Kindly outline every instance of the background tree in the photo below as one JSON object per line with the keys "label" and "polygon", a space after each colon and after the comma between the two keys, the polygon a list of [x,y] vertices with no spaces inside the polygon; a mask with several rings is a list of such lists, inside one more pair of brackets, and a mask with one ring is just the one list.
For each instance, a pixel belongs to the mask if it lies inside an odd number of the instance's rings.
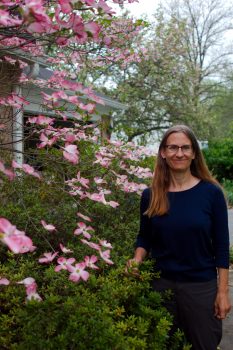
{"label": "background tree", "polygon": [[206,126],[209,122],[209,117],[206,112],[204,107],[198,99],[194,99],[193,92],[198,78],[199,70],[192,66],[189,61],[184,60],[185,48],[181,40],[182,33],[184,29],[184,23],[179,23],[175,20],[166,20],[162,14],[158,14],[156,24],[154,30],[147,39],[146,54],[142,61],[136,64],[127,71],[127,78],[120,82],[116,90],[117,96],[129,105],[129,109],[121,117],[116,119],[116,127],[123,126],[130,141],[139,136],[142,140],[152,135],[154,131],[162,131],[170,125],[176,123],[189,123],[195,130],[200,130],[200,126]]}
{"label": "background tree", "polygon": [[232,71],[226,75],[226,84],[217,87],[217,91],[216,96],[213,101],[211,108],[215,115],[217,128],[214,137],[215,139],[220,138],[228,137],[231,133],[233,120],[233,88]]}
{"label": "background tree", "polygon": [[188,123],[198,134],[200,138],[210,138],[216,128],[216,116],[212,104],[218,92],[218,86],[224,84],[223,72],[230,63],[230,59],[232,52],[226,44],[226,35],[231,28],[232,12],[231,2],[226,4],[221,0],[199,1],[183,0],[185,1],[168,2],[165,8],[164,4],[155,16],[155,23],[148,26],[143,38],[131,41],[130,47],[140,47],[142,42],[148,52],[143,51],[143,60],[132,65],[113,77],[117,87],[113,90],[114,95],[128,104],[129,108],[124,114],[116,117],[114,127],[122,135],[121,131],[123,127],[126,139],[132,140],[139,136],[142,140],[151,136],[154,131],[162,130],[169,125],[179,122]]}

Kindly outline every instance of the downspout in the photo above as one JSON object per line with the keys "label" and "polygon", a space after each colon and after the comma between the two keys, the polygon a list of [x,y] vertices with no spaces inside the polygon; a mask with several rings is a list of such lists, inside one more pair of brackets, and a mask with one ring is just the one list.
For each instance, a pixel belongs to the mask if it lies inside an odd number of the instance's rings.
{"label": "downspout", "polygon": [[[23,157],[24,147],[24,115],[23,104],[21,108],[13,108],[13,133],[12,137],[13,143],[13,157],[16,162],[22,165],[24,161],[24,155]],[[35,64],[30,65],[30,69],[26,76],[29,78],[34,79],[38,76],[39,72],[39,68],[40,68],[38,63],[33,63]],[[22,89],[20,85],[16,85],[13,90],[19,97],[23,97],[22,94]]]}

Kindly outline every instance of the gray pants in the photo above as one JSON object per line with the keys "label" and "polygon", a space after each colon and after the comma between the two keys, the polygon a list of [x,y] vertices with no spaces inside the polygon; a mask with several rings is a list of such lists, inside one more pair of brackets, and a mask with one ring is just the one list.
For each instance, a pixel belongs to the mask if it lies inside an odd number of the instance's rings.
{"label": "gray pants", "polygon": [[154,280],[152,286],[155,291],[162,292],[169,290],[173,291],[170,300],[165,299],[164,305],[173,316],[174,318],[174,327],[182,329],[189,343],[192,344],[192,350],[216,350],[219,343],[220,343],[222,335],[222,321],[218,319],[214,316],[214,304],[217,288],[217,281],[213,280],[206,282],[178,282],[161,278]]}

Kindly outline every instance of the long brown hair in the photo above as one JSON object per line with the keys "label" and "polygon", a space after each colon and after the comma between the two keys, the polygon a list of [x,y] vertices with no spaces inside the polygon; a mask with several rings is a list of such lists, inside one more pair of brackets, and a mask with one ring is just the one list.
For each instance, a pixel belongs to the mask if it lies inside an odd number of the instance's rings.
{"label": "long brown hair", "polygon": [[162,215],[168,212],[169,208],[169,204],[167,194],[169,188],[170,182],[170,171],[165,159],[162,158],[161,152],[165,147],[168,137],[173,133],[178,133],[182,132],[188,137],[191,142],[193,151],[195,155],[195,159],[193,159],[190,168],[192,175],[200,179],[216,184],[220,186],[218,182],[211,174],[208,168],[200,148],[196,137],[194,133],[190,128],[185,125],[177,125],[168,129],[165,133],[162,139],[160,144],[156,161],[155,165],[154,174],[152,179],[150,204],[145,214],[150,217],[154,215]]}

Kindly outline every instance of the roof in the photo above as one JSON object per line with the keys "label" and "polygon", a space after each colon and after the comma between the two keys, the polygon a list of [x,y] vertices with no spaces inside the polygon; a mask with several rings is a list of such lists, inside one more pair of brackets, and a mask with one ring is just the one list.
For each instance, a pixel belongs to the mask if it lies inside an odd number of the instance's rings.
{"label": "roof", "polygon": [[[111,98],[104,94],[94,91],[94,94],[102,99],[104,103],[104,105],[108,106],[114,109],[116,109],[125,110],[127,106],[124,104],[116,100]],[[38,79],[39,78],[43,80],[47,80],[51,78],[53,74],[53,72],[51,69],[47,68],[40,67],[38,75]],[[73,93],[72,91],[71,93]],[[84,96],[83,98],[85,98]]]}
{"label": "roof", "polygon": [[[25,74],[29,74],[32,72],[33,66],[35,67],[33,75],[34,73],[38,79],[39,78],[43,80],[47,80],[53,75],[53,71],[50,69],[46,60],[40,57],[34,57],[30,55],[30,53],[25,52],[19,49],[15,49],[9,50],[5,49],[7,50],[4,50],[4,54],[6,54],[12,57],[17,58],[29,64],[29,66],[24,69]],[[127,105],[124,104],[116,100],[111,98],[104,94],[94,91],[95,95],[99,97],[103,100],[105,106],[110,108],[111,109],[119,110],[123,110],[127,109]],[[72,90],[69,94],[73,94]],[[81,98],[85,99],[85,95]]]}

